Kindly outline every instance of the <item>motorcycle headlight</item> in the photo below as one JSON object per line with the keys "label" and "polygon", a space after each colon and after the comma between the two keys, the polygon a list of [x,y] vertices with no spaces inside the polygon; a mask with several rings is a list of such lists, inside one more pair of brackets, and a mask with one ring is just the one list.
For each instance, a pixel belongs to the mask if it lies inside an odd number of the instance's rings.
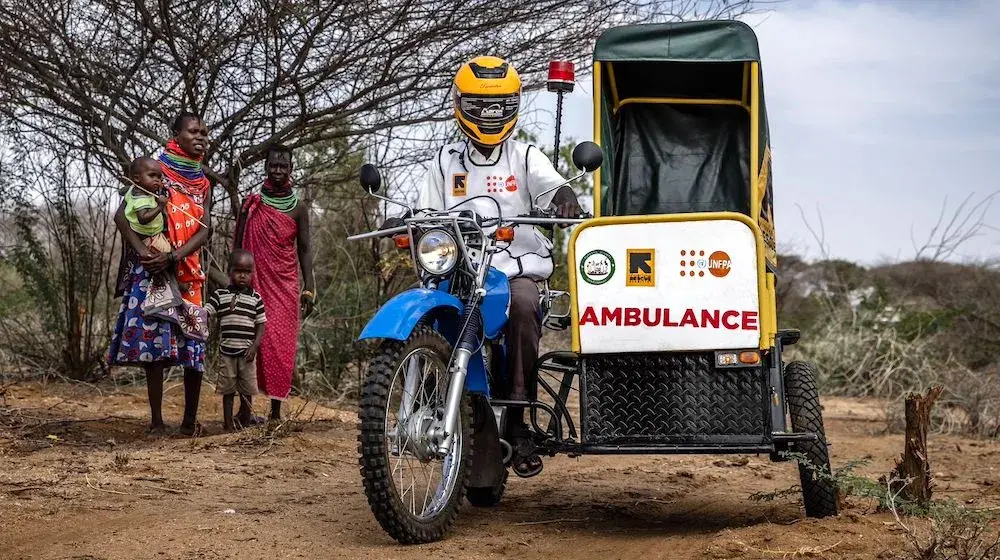
{"label": "motorcycle headlight", "polygon": [[417,259],[421,267],[432,275],[443,275],[451,271],[457,263],[459,254],[459,248],[453,236],[443,230],[431,230],[420,237],[416,250]]}

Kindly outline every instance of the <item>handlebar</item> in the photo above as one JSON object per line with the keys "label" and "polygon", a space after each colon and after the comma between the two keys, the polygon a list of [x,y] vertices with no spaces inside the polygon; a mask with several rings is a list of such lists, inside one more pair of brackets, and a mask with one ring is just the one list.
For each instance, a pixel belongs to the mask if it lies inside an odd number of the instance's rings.
{"label": "handlebar", "polygon": [[569,218],[547,217],[519,216],[504,222],[507,222],[516,224],[537,225],[555,225],[570,224],[574,225],[584,222],[591,217]]}
{"label": "handlebar", "polygon": [[[590,213],[584,213],[578,218],[549,217],[552,215],[543,212],[533,211],[528,216],[518,216],[501,221],[506,224],[543,225],[559,225],[568,224],[573,225],[581,223],[593,217]],[[352,241],[390,236],[408,231],[409,227],[404,225],[397,227],[349,236],[347,240]],[[498,225],[501,220],[497,218],[479,219],[480,227],[490,227]]]}
{"label": "handlebar", "polygon": [[389,236],[408,231],[408,226],[398,226],[400,227],[391,228],[384,230],[378,230],[366,233],[354,235],[347,238],[348,241],[362,240],[372,238]]}

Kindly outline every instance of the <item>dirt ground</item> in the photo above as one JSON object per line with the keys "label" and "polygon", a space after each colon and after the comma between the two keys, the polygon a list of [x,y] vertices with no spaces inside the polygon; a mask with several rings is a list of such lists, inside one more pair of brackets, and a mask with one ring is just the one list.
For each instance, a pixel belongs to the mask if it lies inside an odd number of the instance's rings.
{"label": "dirt ground", "polygon": [[[793,464],[771,464],[765,456],[613,456],[547,459],[543,474],[527,480],[513,478],[503,503],[494,509],[465,508],[447,541],[403,548],[390,539],[374,521],[362,491],[357,463],[355,410],[328,408],[298,400],[291,402],[298,414],[279,437],[267,437],[262,430],[222,435],[218,400],[205,385],[200,414],[208,435],[196,438],[147,439],[144,434],[147,413],[143,389],[58,384],[19,383],[5,387],[0,405],[0,558],[154,559],[275,558],[582,558],[774,558],[800,556],[823,558],[898,558],[905,541],[890,515],[873,513],[872,505],[852,499],[838,518],[804,519],[797,496],[766,502],[750,500],[751,493],[786,488],[798,482]],[[981,507],[1000,506],[1000,475],[994,466],[1000,445],[948,436],[932,437],[931,458],[938,481],[937,497],[950,497]],[[902,447],[902,435],[883,435],[883,410],[874,403],[828,398],[824,401],[834,467],[866,456],[872,462],[860,472],[875,475],[888,471]],[[177,424],[181,413],[182,387],[169,382],[165,406],[167,423]]]}

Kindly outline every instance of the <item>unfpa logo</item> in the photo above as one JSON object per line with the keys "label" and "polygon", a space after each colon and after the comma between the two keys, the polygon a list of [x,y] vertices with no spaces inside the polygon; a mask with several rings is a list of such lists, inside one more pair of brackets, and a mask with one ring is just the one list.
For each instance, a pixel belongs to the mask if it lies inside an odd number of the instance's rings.
{"label": "unfpa logo", "polygon": [[711,274],[716,277],[724,277],[731,271],[731,260],[728,254],[723,251],[716,251],[710,255],[708,263],[708,269]]}
{"label": "unfpa logo", "polygon": [[707,255],[705,250],[680,250],[680,276],[684,277],[695,278],[705,277],[707,273],[714,277],[724,277],[729,274],[732,264],[730,256],[725,251],[715,251]]}

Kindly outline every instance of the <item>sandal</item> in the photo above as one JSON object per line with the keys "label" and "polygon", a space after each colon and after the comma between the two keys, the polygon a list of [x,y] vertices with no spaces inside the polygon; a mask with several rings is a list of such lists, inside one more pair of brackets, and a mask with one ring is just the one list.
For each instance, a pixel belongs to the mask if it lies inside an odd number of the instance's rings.
{"label": "sandal", "polygon": [[534,445],[529,437],[518,437],[514,454],[512,458],[512,463],[513,469],[516,475],[522,478],[530,478],[539,474],[543,469],[543,463],[541,458],[538,454],[534,452]]}

